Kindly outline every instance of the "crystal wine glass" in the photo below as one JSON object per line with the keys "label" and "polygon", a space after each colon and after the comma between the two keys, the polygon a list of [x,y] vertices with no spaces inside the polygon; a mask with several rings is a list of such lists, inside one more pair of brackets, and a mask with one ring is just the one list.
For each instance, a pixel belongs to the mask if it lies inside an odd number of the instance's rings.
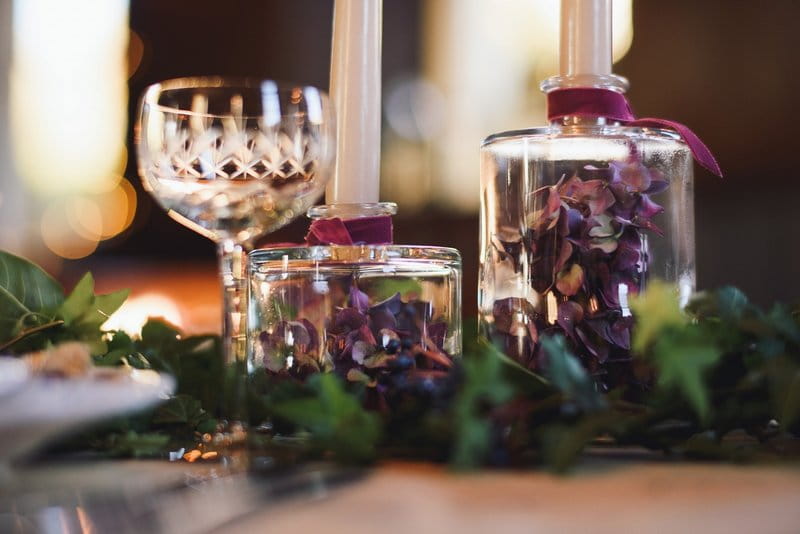
{"label": "crystal wine glass", "polygon": [[244,387],[247,371],[247,254],[255,239],[288,223],[305,212],[323,192],[331,171],[335,149],[335,123],[327,95],[316,87],[284,86],[270,80],[235,80],[213,77],[175,79],[155,84],[147,88],[142,98],[136,138],[139,172],[145,187],[172,218],[217,243],[223,290],[223,342],[226,367],[235,367],[233,390],[226,393],[222,415],[234,421],[243,421]]}

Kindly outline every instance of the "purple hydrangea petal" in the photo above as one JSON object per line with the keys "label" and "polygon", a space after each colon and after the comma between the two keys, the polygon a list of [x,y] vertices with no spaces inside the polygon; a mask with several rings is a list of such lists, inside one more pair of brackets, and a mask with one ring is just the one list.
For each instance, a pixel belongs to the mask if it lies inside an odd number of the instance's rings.
{"label": "purple hydrangea petal", "polygon": [[397,322],[394,314],[386,307],[382,307],[380,308],[372,308],[368,313],[371,326],[376,332],[385,329],[394,330],[397,326]]}
{"label": "purple hydrangea petal", "polygon": [[651,231],[655,233],[660,236],[665,236],[664,231],[657,225],[652,221],[648,219],[637,217],[633,217],[632,224],[638,227],[646,229]]}
{"label": "purple hydrangea petal", "polygon": [[345,333],[351,330],[357,329],[366,324],[367,320],[365,315],[354,308],[343,308],[334,315],[334,322],[332,330],[335,333]]}
{"label": "purple hydrangea petal", "polygon": [[665,208],[651,200],[649,196],[645,194],[642,194],[638,205],[636,209],[636,214],[640,217],[650,218],[663,212]]}
{"label": "purple hydrangea petal", "polygon": [[381,309],[387,309],[391,314],[395,315],[401,311],[403,304],[400,293],[398,292],[392,296],[372,306],[369,310],[370,311]]}
{"label": "purple hydrangea petal", "polygon": [[307,319],[303,318],[300,321],[305,328],[309,336],[309,340],[308,345],[306,351],[310,353],[316,353],[320,346],[319,334],[315,326]]}
{"label": "purple hydrangea petal", "polygon": [[615,175],[621,183],[625,184],[631,191],[641,192],[647,190],[650,186],[652,181],[652,177],[648,168],[644,166],[638,158],[616,167]]}
{"label": "purple hydrangea petal", "polygon": [[557,313],[557,323],[570,338],[575,338],[575,325],[583,319],[583,308],[577,302],[571,301],[565,301],[560,303],[559,302]]}
{"label": "purple hydrangea petal", "polygon": [[369,302],[369,298],[367,294],[362,291],[353,283],[350,288],[348,299],[348,305],[353,308],[362,313],[368,310]]}
{"label": "purple hydrangea petal", "polygon": [[571,244],[568,240],[563,240],[560,247],[559,251],[559,255],[553,269],[554,273],[555,272],[561,271],[572,255],[573,251],[573,248]]}
{"label": "purple hydrangea petal", "polygon": [[556,282],[556,287],[560,293],[566,296],[574,296],[580,289],[584,282],[584,270],[579,264],[573,263],[570,267],[559,272]]}
{"label": "purple hydrangea petal", "polygon": [[619,245],[613,261],[613,266],[616,271],[628,271],[635,268],[638,271],[637,265],[641,262],[641,240],[639,234],[635,229],[628,228],[619,239]]}
{"label": "purple hydrangea petal", "polygon": [[359,364],[363,364],[365,359],[372,355],[374,351],[374,346],[364,341],[359,340],[354,342],[351,353],[351,356],[354,361]]}
{"label": "purple hydrangea petal", "polygon": [[447,323],[443,322],[436,322],[438,323],[429,324],[427,327],[427,335],[436,346],[439,350],[443,350],[444,341],[446,337],[448,328]]}
{"label": "purple hydrangea petal", "polygon": [[669,186],[669,182],[665,180],[652,180],[650,187],[643,192],[649,195],[663,193]]}
{"label": "purple hydrangea petal", "polygon": [[571,208],[566,211],[566,218],[568,222],[568,235],[573,236],[581,235],[580,234],[584,221],[584,218],[580,211],[576,209]]}
{"label": "purple hydrangea petal", "polygon": [[630,350],[630,333],[631,335],[632,318],[628,317],[623,317],[614,322],[608,330],[610,341],[619,347],[626,350]]}

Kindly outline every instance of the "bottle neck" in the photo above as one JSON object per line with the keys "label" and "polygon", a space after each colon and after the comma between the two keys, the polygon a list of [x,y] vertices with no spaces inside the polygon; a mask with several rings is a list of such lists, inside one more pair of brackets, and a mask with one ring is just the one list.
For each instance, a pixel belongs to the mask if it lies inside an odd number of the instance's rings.
{"label": "bottle neck", "polygon": [[[585,88],[605,89],[621,94],[625,93],[629,87],[628,80],[624,77],[612,74],[606,75],[585,74],[581,75],[554,76],[543,80],[540,85],[540,90],[546,94],[562,89]],[[549,125],[567,128],[582,128],[620,125],[619,121],[604,117],[582,116],[577,115],[560,117],[551,121]]]}

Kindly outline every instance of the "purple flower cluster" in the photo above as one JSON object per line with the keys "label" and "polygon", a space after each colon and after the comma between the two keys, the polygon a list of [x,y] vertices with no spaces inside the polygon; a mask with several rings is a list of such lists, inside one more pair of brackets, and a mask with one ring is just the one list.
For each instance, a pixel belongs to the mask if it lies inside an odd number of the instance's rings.
{"label": "purple flower cluster", "polygon": [[353,284],[347,296],[347,306],[337,308],[331,316],[324,319],[324,328],[321,335],[310,320],[304,319],[278,322],[271,332],[261,332],[260,337],[264,367],[272,374],[289,376],[302,379],[313,373],[322,372],[334,372],[350,381],[365,383],[368,387],[380,389],[384,376],[403,373],[407,379],[434,379],[444,375],[452,366],[452,357],[443,349],[449,326],[444,322],[433,322],[434,310],[429,302],[419,300],[403,301],[399,292],[385,300],[371,304],[369,296]]}
{"label": "purple flower cluster", "polygon": [[644,288],[648,265],[648,232],[664,235],[652,218],[664,211],[650,196],[666,191],[670,184],[657,169],[645,167],[635,153],[627,162],[612,162],[605,168],[585,166],[582,179],[577,173],[568,178],[562,177],[557,184],[537,190],[534,194],[542,196],[541,208],[533,214],[531,226],[520,240],[511,242],[494,240],[496,260],[510,263],[515,272],[520,272],[522,260],[526,260],[530,268],[529,282],[541,299],[539,307],[522,298],[506,298],[495,301],[493,307],[493,337],[511,357],[530,368],[537,369],[542,365],[538,344],[539,335],[547,331],[562,332],[600,384],[611,385],[618,381],[619,371],[629,376],[632,371],[629,352],[633,319],[627,306],[627,298]]}

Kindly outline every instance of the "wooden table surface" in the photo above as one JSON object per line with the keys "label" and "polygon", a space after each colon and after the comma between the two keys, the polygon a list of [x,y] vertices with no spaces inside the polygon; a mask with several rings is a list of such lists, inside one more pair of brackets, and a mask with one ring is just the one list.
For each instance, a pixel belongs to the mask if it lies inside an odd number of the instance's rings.
{"label": "wooden table surface", "polygon": [[541,472],[487,472],[463,475],[450,473],[440,467],[420,464],[387,464],[377,469],[362,482],[344,487],[315,503],[290,503],[255,514],[227,528],[224,532],[239,533],[265,531],[286,533],[319,532],[355,534],[377,532],[400,533],[444,532],[471,533],[587,532],[608,533],[650,532],[677,533],[800,533],[800,467],[760,467],[675,463],[645,463],[622,461],[585,468],[570,476],[556,476]]}
{"label": "wooden table surface", "polygon": [[[212,532],[239,534],[258,532],[301,533],[518,533],[542,532],[637,533],[800,533],[800,465],[742,466],[658,461],[607,456],[587,459],[571,475],[559,476],[540,471],[488,471],[466,474],[452,473],[442,466],[417,463],[386,463],[351,477],[327,466],[302,471],[289,477],[272,476],[264,478],[226,475],[219,464],[203,465],[161,461],[101,461],[33,466],[0,493],[0,532],[145,532],[189,533]],[[10,526],[22,524],[28,527],[16,530]]]}

